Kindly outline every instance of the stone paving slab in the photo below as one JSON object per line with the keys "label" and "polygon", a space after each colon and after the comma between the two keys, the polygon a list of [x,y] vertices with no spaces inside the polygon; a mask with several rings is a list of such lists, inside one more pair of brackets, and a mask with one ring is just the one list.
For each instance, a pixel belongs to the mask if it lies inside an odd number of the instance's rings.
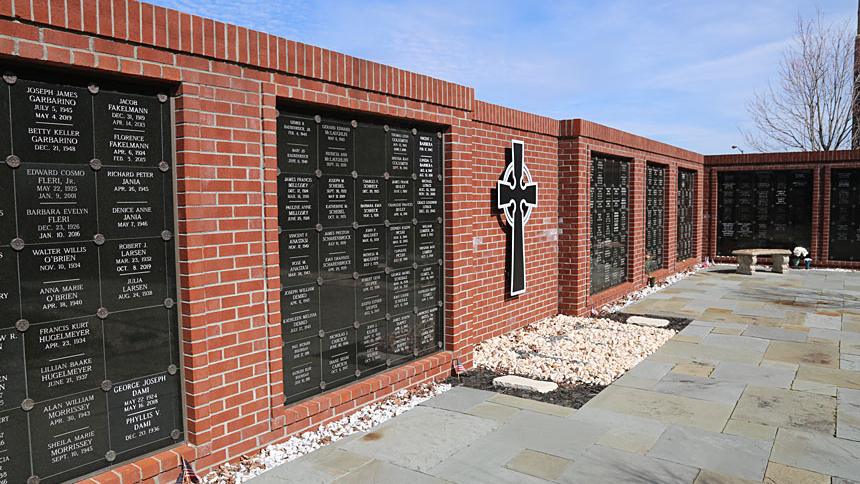
{"label": "stone paving slab", "polygon": [[839,363],[839,351],[838,347],[828,345],[808,343],[800,343],[781,341],[772,341],[764,355],[764,359],[804,365],[819,366],[824,367],[837,368]]}
{"label": "stone paving slab", "polygon": [[733,419],[785,428],[798,428],[809,431],[833,435],[835,428],[836,401],[831,397],[820,395],[776,388],[748,385],[733,411],[731,418]]}
{"label": "stone paving slab", "polygon": [[792,429],[780,428],[777,433],[770,459],[774,462],[833,476],[856,480],[860,479],[860,443],[837,438],[827,435],[816,433],[804,432]]}
{"label": "stone paving slab", "polygon": [[[482,482],[489,482],[503,484],[547,484],[544,479],[528,475],[504,467],[507,463],[525,449],[523,446],[510,442],[500,442],[484,437],[462,451],[455,454],[451,457],[428,471],[428,474],[452,483],[461,484],[472,484]],[[399,484],[412,484],[411,481],[405,480]]]}
{"label": "stone paving slab", "polygon": [[749,336],[773,340],[789,341],[802,343],[806,341],[809,332],[780,328],[764,327],[751,325],[746,328],[742,334],[744,336]]}
{"label": "stone paving slab", "polygon": [[839,388],[837,392],[837,422],[836,437],[857,441],[860,441],[860,390],[856,390],[843,388]]}
{"label": "stone paving slab", "polygon": [[716,333],[716,329],[721,329],[715,327],[715,331],[705,337],[700,344],[707,346],[713,346],[736,349],[737,348],[759,352],[765,352],[770,344],[770,340],[746,336],[723,334]]}
{"label": "stone paving slab", "polygon": [[670,394],[733,405],[744,391],[744,383],[681,374],[673,372],[667,375],[653,386],[652,391]]}
{"label": "stone paving slab", "polygon": [[731,435],[678,425],[670,425],[647,455],[694,467],[716,471],[728,475],[759,481],[763,479],[773,442]]}
{"label": "stone paving slab", "polygon": [[[475,441],[499,427],[499,423],[493,420],[468,415],[427,406],[423,407],[419,406],[409,412],[393,426],[393,419],[389,425],[378,427],[365,435],[342,446],[342,448],[360,454],[419,471],[424,472],[471,444]],[[438,435],[444,435],[445,439],[439,439]]]}
{"label": "stone paving slab", "polygon": [[625,484],[657,483],[664,484],[691,484],[698,474],[699,469],[647,456],[621,451],[598,445],[594,445],[555,481],[564,484],[589,484],[602,483]]}
{"label": "stone paving slab", "polygon": [[487,435],[487,439],[503,442],[514,442],[526,448],[568,459],[574,459],[599,439],[606,431],[605,427],[594,425],[590,423],[524,410],[507,420],[505,424]]}
{"label": "stone paving slab", "polygon": [[765,367],[754,365],[748,365],[729,362],[723,362],[716,366],[715,370],[711,373],[710,377],[717,380],[724,380],[762,386],[771,386],[781,388],[790,388],[795,375],[795,371]]}

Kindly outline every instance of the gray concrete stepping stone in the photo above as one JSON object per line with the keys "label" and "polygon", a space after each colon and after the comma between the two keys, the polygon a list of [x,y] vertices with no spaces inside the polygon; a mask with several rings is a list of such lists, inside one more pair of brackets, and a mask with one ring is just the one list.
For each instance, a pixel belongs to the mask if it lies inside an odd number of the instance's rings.
{"label": "gray concrete stepping stone", "polygon": [[794,467],[802,468],[823,474],[856,480],[860,480],[860,442],[855,442],[818,433],[813,433],[792,429],[780,428],[777,433],[770,459],[775,462]]}
{"label": "gray concrete stepping stone", "polygon": [[837,388],[837,422],[836,437],[857,441],[860,441],[860,390],[841,388]]}
{"label": "gray concrete stepping stone", "polygon": [[[523,410],[510,418],[496,430],[488,434],[486,438],[498,442],[505,442],[518,445],[522,447],[568,459],[574,459],[597,441],[605,431],[605,427],[597,426],[590,423],[560,418],[550,415]],[[436,435],[447,435],[440,433]]]}
{"label": "gray concrete stepping stone", "polygon": [[677,334],[688,336],[700,337],[704,337],[710,334],[711,330],[714,326],[695,325],[689,324]]}
{"label": "gray concrete stepping stone", "polygon": [[725,380],[761,386],[769,386],[781,388],[790,388],[795,375],[794,371],[728,362],[718,364],[711,374],[711,378],[719,380]]}
{"label": "gray concrete stepping stone", "polygon": [[565,418],[577,411],[572,408],[552,404],[503,394],[498,394],[487,401],[498,404],[545,414]]}
{"label": "gray concrete stepping stone", "polygon": [[745,336],[728,335],[712,333],[704,337],[700,344],[710,346],[715,346],[727,348],[748,350],[760,352],[765,352],[770,344],[770,340]]}
{"label": "gray concrete stepping stone", "polygon": [[610,385],[587,403],[583,408],[596,408],[646,418],[655,419],[665,423],[674,423],[692,426],[715,431],[720,431],[725,425],[733,409],[733,405],[696,399],[669,394]]}
{"label": "gray concrete stepping stone", "polygon": [[461,386],[457,386],[420,404],[422,406],[432,407],[460,412],[464,412],[498,394],[493,392],[469,388]]}
{"label": "gray concrete stepping stone", "polygon": [[558,383],[547,381],[541,381],[514,375],[507,375],[494,378],[493,383],[494,387],[512,388],[543,393],[554,391],[558,388]]}
{"label": "gray concrete stepping stone", "polygon": [[624,374],[627,375],[638,378],[642,378],[654,380],[659,380],[670,371],[674,366],[674,364],[670,363],[647,360],[643,360]]}
{"label": "gray concrete stepping stone", "polygon": [[[506,468],[504,465],[525,449],[522,445],[510,442],[500,442],[484,437],[477,441],[471,446],[452,456],[428,471],[428,474],[456,484],[492,483],[507,484],[546,484],[545,480]],[[401,483],[413,484],[407,480]],[[365,481],[371,483],[374,481]]]}
{"label": "gray concrete stepping stone", "polygon": [[837,341],[854,344],[860,343],[860,333],[846,331],[815,328],[811,328],[808,333],[810,338],[817,338]]}
{"label": "gray concrete stepping stone", "polygon": [[763,480],[771,449],[772,442],[715,432],[679,425],[670,425],[647,455],[690,466],[713,470],[725,474],[758,481]]}
{"label": "gray concrete stepping stone", "polygon": [[833,435],[835,427],[836,400],[831,397],[816,394],[769,387],[748,385],[737,404],[731,417],[733,419],[768,425],[776,427],[793,428]]}
{"label": "gray concrete stepping stone", "polygon": [[789,341],[796,342],[805,342],[807,338],[808,332],[804,331],[794,330],[782,328],[776,328],[750,325],[746,328],[742,334],[744,336],[748,336],[773,340]]}
{"label": "gray concrete stepping stone", "polygon": [[506,467],[524,474],[536,477],[550,481],[554,480],[568,467],[572,464],[571,460],[565,459],[547,454],[526,449],[518,454],[507,463]]}
{"label": "gray concrete stepping stone", "polygon": [[[347,450],[419,471],[426,471],[498,427],[499,423],[494,420],[428,407],[419,406],[396,419],[389,420],[387,425],[380,426],[365,435],[342,446]],[[444,440],[438,437],[445,436]]]}
{"label": "gray concrete stepping stone", "polygon": [[628,324],[629,323],[635,324],[643,326],[660,327],[665,327],[669,325],[670,321],[665,319],[659,318],[653,318],[641,316],[632,316],[627,319]]}
{"label": "gray concrete stepping stone", "polygon": [[772,341],[764,355],[764,359],[810,366],[817,366],[834,368],[838,367],[839,357],[839,349],[837,346],[809,343],[800,343],[781,341]]}
{"label": "gray concrete stepping stone", "polygon": [[728,381],[671,372],[653,386],[652,391],[734,405],[740,397],[744,390],[744,384],[732,381]]}
{"label": "gray concrete stepping stone", "polygon": [[[403,467],[378,460],[375,460],[370,463],[362,467],[335,481],[336,484],[364,484],[368,483],[381,484],[400,484],[404,483],[415,484],[450,484],[450,481],[443,480],[423,473],[408,469]],[[300,480],[291,481],[292,482],[305,482]]]}
{"label": "gray concrete stepping stone", "polygon": [[555,482],[565,484],[593,484],[597,483],[630,484],[654,483],[667,484],[691,484],[699,473],[699,469],[643,455],[621,451],[599,445],[595,445],[573,463]]}

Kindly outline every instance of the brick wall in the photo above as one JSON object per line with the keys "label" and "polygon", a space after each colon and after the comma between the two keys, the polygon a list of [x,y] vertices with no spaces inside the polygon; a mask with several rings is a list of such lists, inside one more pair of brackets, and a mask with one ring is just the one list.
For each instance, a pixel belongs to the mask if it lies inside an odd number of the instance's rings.
{"label": "brick wall", "polygon": [[[703,245],[701,241],[702,225],[704,168],[702,155],[584,120],[577,119],[560,122],[559,166],[559,310],[564,313],[582,315],[645,285],[647,281],[645,270],[645,186],[646,164],[652,163],[666,167],[664,239],[665,243],[663,268],[651,274],[659,280],[695,265],[701,260]],[[594,294],[590,295],[590,181],[591,159],[593,152],[629,160],[630,166],[630,185],[628,193],[628,255],[627,282]],[[679,167],[697,171],[694,210],[694,256],[684,261],[677,261],[676,224]]]}
{"label": "brick wall", "polygon": [[[472,88],[235,26],[131,0],[0,0],[0,60],[3,70],[32,67],[95,77],[116,77],[160,86],[174,96],[182,344],[187,442],[153,456],[117,466],[92,478],[100,483],[165,483],[176,478],[179,455],[194,461],[200,473],[267,445],[342,417],[397,390],[448,376],[453,357],[471,368],[473,347],[483,340],[559,312],[580,314],[644,285],[645,167],[648,162],[667,165],[666,268],[653,274],[660,279],[694,264],[707,250],[703,215],[708,179],[701,155],[582,120],[559,121],[478,101]],[[445,192],[445,350],[289,407],[283,406],[277,220],[276,106],[292,103],[354,113],[422,121],[444,127]],[[593,296],[589,294],[589,170],[592,151],[631,159],[629,276],[626,283]],[[525,229],[528,292],[515,298],[507,295],[504,285],[506,235],[490,194],[505,166],[504,150],[516,139],[525,142],[525,161],[539,187],[539,204]],[[675,260],[675,206],[678,168],[697,170],[695,257],[680,263]]]}
{"label": "brick wall", "polygon": [[[860,268],[860,262],[838,261],[828,260],[830,225],[830,174],[832,169],[841,168],[860,168],[860,151],[845,150],[828,152],[803,152],[740,154],[705,156],[707,179],[705,187],[706,198],[705,231],[703,242],[706,248],[705,255],[713,255],[717,253],[717,176],[720,171],[794,170],[813,170],[813,179],[812,236],[809,251],[814,265],[819,267]],[[718,262],[734,262],[735,257],[715,257]]]}

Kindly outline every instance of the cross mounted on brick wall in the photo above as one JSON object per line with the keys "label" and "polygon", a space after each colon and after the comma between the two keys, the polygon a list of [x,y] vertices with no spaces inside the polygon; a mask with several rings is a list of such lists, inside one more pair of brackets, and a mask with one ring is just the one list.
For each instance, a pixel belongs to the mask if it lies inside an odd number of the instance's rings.
{"label": "cross mounted on brick wall", "polygon": [[537,204],[537,196],[538,190],[537,183],[533,182],[529,171],[523,160],[524,145],[522,141],[513,140],[511,148],[511,157],[501,178],[497,183],[497,207],[503,210],[510,230],[509,253],[508,253],[510,277],[510,293],[513,297],[526,291],[526,282],[524,229],[533,209]]}

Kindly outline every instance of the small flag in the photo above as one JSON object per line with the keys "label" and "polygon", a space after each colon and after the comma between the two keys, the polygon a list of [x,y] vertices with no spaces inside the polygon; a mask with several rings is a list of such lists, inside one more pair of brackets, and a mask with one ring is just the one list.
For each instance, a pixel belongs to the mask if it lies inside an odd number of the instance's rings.
{"label": "small flag", "polygon": [[462,363],[460,362],[459,358],[457,358],[454,365],[455,371],[458,375],[462,373],[466,373],[466,369]]}
{"label": "small flag", "polygon": [[591,314],[595,316],[599,315],[599,313],[592,305]]}
{"label": "small flag", "polygon": [[196,484],[200,484],[200,479],[189,462],[186,459],[182,458],[181,472],[175,484],[185,484],[189,482]]}

